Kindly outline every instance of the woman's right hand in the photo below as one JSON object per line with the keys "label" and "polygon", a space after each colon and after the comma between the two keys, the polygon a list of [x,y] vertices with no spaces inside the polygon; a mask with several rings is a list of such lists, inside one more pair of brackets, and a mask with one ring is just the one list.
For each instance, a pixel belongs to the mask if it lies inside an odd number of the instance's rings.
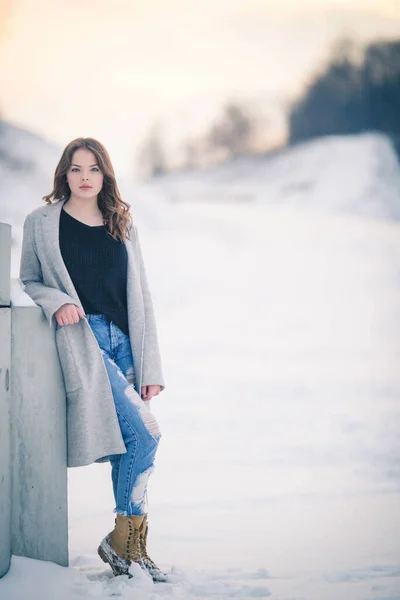
{"label": "woman's right hand", "polygon": [[61,306],[54,314],[58,325],[62,326],[68,324],[73,324],[79,322],[79,318],[85,318],[85,316],[81,309],[77,305],[70,303],[68,303]]}

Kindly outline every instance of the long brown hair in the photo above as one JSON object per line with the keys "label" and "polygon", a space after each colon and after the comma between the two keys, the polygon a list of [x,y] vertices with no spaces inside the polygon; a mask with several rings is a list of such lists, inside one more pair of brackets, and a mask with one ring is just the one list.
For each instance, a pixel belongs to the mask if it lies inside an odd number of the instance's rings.
{"label": "long brown hair", "polygon": [[74,152],[81,148],[91,151],[96,157],[99,167],[103,174],[103,185],[98,195],[98,206],[103,215],[104,222],[109,232],[113,238],[119,241],[124,241],[127,237],[129,240],[129,227],[132,223],[132,217],[129,211],[130,205],[122,199],[119,191],[110,157],[105,147],[97,139],[80,137],[71,141],[65,148],[55,170],[54,180],[54,184],[52,192],[42,198],[47,204],[51,204],[53,199],[59,201],[70,195],[70,189],[67,181],[66,174],[71,165]]}

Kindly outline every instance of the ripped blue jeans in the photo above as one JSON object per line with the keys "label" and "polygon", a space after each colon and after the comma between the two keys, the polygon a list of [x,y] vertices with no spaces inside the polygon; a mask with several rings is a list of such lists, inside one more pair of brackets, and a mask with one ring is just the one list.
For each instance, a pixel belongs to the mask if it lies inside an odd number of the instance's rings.
{"label": "ripped blue jeans", "polygon": [[127,452],[122,454],[110,455],[111,475],[116,506],[114,512],[126,516],[147,514],[147,487],[148,479],[154,468],[154,459],[161,435],[157,422],[144,401],[140,397],[134,388],[135,376],[134,364],[129,336],[124,333],[115,323],[102,314],[86,314],[88,322],[99,344],[104,360],[112,390],[117,415]]}

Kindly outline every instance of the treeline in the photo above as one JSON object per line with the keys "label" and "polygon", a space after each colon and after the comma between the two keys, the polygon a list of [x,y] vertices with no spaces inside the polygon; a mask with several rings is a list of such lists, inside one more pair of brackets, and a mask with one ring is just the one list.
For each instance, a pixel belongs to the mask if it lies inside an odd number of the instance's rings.
{"label": "treeline", "polygon": [[189,138],[182,142],[179,154],[180,158],[178,164],[172,164],[164,138],[163,129],[160,124],[155,124],[140,149],[138,160],[139,167],[142,175],[147,178],[162,175],[168,172],[186,169],[197,169],[229,160],[235,157],[254,153],[257,146],[257,137],[260,126],[260,120],[249,107],[238,103],[231,102],[224,106],[204,134]]}
{"label": "treeline", "polygon": [[[321,136],[332,135],[355,134],[367,131],[380,131],[390,135],[400,155],[400,41],[373,42],[364,49],[347,40],[341,40],[334,48],[331,57],[321,71],[314,76],[300,99],[290,104],[282,104],[282,111],[287,115],[288,133],[287,143],[292,144]],[[173,165],[160,126],[155,126],[141,147],[138,159],[141,174],[149,178],[169,172],[184,169],[196,169],[230,160],[236,157],[270,151],[271,145],[264,145],[268,140],[268,122],[247,105],[231,102],[224,107],[203,135],[187,139],[182,144],[179,163]]]}
{"label": "treeline", "polygon": [[371,43],[361,55],[350,42],[342,42],[326,68],[314,78],[302,97],[292,108],[289,115],[289,144],[320,136],[336,134],[351,134],[374,130],[383,132],[391,136],[395,141],[400,139],[400,41]]}

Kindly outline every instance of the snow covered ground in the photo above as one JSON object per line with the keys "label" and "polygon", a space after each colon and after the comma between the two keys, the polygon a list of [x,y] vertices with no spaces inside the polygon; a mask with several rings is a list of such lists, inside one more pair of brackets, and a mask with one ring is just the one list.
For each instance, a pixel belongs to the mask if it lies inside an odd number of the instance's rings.
{"label": "snow covered ground", "polygon": [[361,135],[328,136],[284,149],[274,155],[238,158],[233,162],[211,168],[206,171],[184,172],[166,176],[159,180],[164,193],[175,202],[187,201],[189,197],[205,201],[229,201],[233,198],[240,202],[284,206],[299,210],[335,214],[344,213],[400,220],[400,206],[399,201],[400,175],[397,157],[386,135],[367,132]]}
{"label": "snow covered ground", "polygon": [[[400,367],[400,223],[387,217],[396,215],[400,201],[393,164],[387,190],[368,160],[356,167],[349,161],[337,168],[338,176],[319,183],[327,171],[315,170],[314,177],[322,194],[305,210],[294,200],[280,203],[278,193],[268,202],[193,201],[203,188],[197,179],[173,184],[185,196],[185,203],[166,203],[168,181],[130,201],[138,224],[156,311],[167,388],[151,404],[164,432],[149,488],[150,518],[149,550],[154,559],[171,573],[171,583],[154,585],[146,578],[114,577],[95,552],[99,541],[114,523],[110,470],[108,463],[69,470],[70,569],[13,555],[10,571],[0,582],[0,600],[63,600],[88,597],[154,600],[167,596],[178,600],[270,597],[279,600],[400,600]],[[330,187],[353,175],[352,210],[343,209],[343,195],[336,211],[331,210],[334,194]],[[374,187],[383,191],[373,199],[377,208],[382,197],[382,219],[367,217],[363,208],[364,192]],[[315,147],[303,148],[303,168],[311,172],[316,159]],[[375,148],[378,161],[383,146],[379,140]],[[215,198],[224,186],[216,184]],[[349,140],[343,140],[343,154]]]}

